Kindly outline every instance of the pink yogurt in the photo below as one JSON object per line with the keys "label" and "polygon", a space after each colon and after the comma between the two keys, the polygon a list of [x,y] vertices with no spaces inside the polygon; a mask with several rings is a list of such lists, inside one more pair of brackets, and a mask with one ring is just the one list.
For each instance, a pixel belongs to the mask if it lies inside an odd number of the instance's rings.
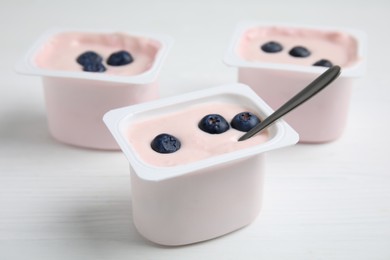
{"label": "pink yogurt", "polygon": [[[357,53],[357,40],[348,33],[336,31],[325,31],[313,29],[306,29],[290,27],[266,26],[260,26],[247,30],[240,39],[237,48],[239,55],[244,59],[250,61],[258,61],[270,63],[293,64],[305,66],[310,66],[320,59],[329,59],[334,65],[338,65],[345,68],[352,65],[359,60]],[[259,46],[271,40],[281,43],[284,49],[280,52],[274,53],[268,53],[260,50]],[[287,52],[295,46],[303,46],[308,48],[311,53],[308,57],[302,58],[293,57]]]}
{"label": "pink yogurt", "polygon": [[[161,45],[155,40],[144,37],[137,37],[122,33],[109,33],[105,34],[99,33],[64,32],[54,36],[47,41],[36,54],[35,62],[38,67],[54,70],[73,71],[82,71],[82,66],[76,62],[77,57],[84,52],[89,51],[94,51],[102,56],[104,64],[107,69],[104,73],[116,75],[122,75],[126,76],[140,74],[150,69],[154,62],[157,53]],[[121,50],[127,51],[133,56],[134,61],[128,65],[118,66],[109,66],[104,62],[111,54]]]}
{"label": "pink yogurt", "polygon": [[[223,102],[206,102],[200,105],[193,105],[172,113],[139,121],[128,127],[128,140],[130,144],[142,160],[152,165],[162,167],[176,166],[206,159],[215,156],[245,148],[263,143],[268,139],[267,130],[245,141],[241,142],[236,141],[246,132],[239,131],[231,127],[228,131],[220,134],[209,134],[199,129],[198,124],[202,117],[208,114],[220,114],[229,122],[238,113],[250,110],[248,107],[232,103]],[[150,144],[153,138],[162,133],[168,133],[178,138],[181,142],[181,148],[173,154],[164,154],[158,153],[151,149]]]}

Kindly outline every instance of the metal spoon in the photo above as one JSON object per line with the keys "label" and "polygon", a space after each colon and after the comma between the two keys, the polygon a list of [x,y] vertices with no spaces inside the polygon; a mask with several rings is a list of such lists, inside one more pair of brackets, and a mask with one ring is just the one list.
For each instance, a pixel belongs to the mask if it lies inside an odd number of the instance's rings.
{"label": "metal spoon", "polygon": [[249,131],[238,139],[238,141],[242,141],[248,139],[267,127],[275,121],[300,105],[315,95],[327,86],[337,78],[340,74],[341,69],[340,66],[335,65],[330,68],[318,77],[306,87],[293,97],[289,100],[272,114],[262,121]]}

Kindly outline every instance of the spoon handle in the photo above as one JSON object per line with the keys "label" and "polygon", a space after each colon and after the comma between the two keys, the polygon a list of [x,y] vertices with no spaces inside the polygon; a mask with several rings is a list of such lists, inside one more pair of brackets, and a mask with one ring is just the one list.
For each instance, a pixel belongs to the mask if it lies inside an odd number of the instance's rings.
{"label": "spoon handle", "polygon": [[306,101],[315,95],[332,82],[339,76],[341,70],[340,66],[335,65],[337,66],[333,66],[327,70],[318,77],[306,87],[289,100],[283,105],[268,117],[261,122],[249,131],[238,139],[238,141],[242,141],[247,139],[253,136],[271,124],[275,121]]}

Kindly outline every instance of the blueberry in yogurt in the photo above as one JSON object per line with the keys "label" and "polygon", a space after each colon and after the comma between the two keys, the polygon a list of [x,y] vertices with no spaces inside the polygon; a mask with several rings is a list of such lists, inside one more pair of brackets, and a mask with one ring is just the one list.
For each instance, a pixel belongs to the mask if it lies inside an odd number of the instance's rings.
{"label": "blueberry in yogurt", "polygon": [[270,41],[266,43],[264,43],[261,47],[261,48],[264,52],[271,53],[276,53],[282,51],[283,49],[282,45],[279,43],[274,41]]}
{"label": "blueberry in yogurt", "polygon": [[126,65],[132,63],[134,59],[133,59],[132,55],[129,52],[122,50],[111,54],[108,58],[107,60],[107,64],[113,66],[119,66]]}
{"label": "blueberry in yogurt", "polygon": [[311,52],[306,48],[302,46],[294,46],[289,52],[290,55],[294,57],[302,58],[310,56]]}
{"label": "blueberry in yogurt", "polygon": [[181,147],[181,143],[179,139],[178,140],[175,136],[165,133],[163,133],[158,135],[152,140],[151,144],[151,148],[155,151],[159,153],[167,154],[168,153],[172,153],[178,151]]}
{"label": "blueberry in yogurt", "polygon": [[318,61],[313,64],[313,66],[320,66],[327,67],[331,67],[333,66],[332,62],[328,61],[330,60],[324,59],[322,59]]}
{"label": "blueberry in yogurt", "polygon": [[203,117],[198,124],[198,127],[203,131],[212,134],[220,134],[227,131],[230,127],[229,128],[229,124],[224,117],[218,114],[210,114]]}
{"label": "blueberry in yogurt", "polygon": [[78,56],[76,60],[79,64],[83,66],[83,71],[90,72],[102,72],[107,71],[105,67],[102,63],[103,59],[100,55],[93,51],[86,51]]}
{"label": "blueberry in yogurt", "polygon": [[93,51],[86,51],[78,56],[76,60],[80,65],[84,66],[92,64],[101,63],[103,59],[102,58],[100,55]]}
{"label": "blueberry in yogurt", "polygon": [[83,71],[90,72],[102,72],[106,71],[106,70],[105,66],[101,63],[87,63],[87,64],[83,66]]}
{"label": "blueberry in yogurt", "polygon": [[250,130],[259,123],[260,123],[260,119],[257,116],[250,112],[241,112],[234,116],[230,124],[231,124],[232,128],[236,129],[240,131],[247,132]]}

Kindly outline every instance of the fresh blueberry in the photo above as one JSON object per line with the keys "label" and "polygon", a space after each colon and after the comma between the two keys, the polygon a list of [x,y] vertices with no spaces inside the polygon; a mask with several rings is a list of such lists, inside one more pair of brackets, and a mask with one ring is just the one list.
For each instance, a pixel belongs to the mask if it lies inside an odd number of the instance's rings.
{"label": "fresh blueberry", "polygon": [[283,48],[282,45],[277,42],[273,41],[269,41],[261,46],[261,48],[264,52],[271,53],[276,53],[282,51]]}
{"label": "fresh blueberry", "polygon": [[332,67],[333,65],[329,60],[325,59],[322,59],[318,61],[313,64],[313,66],[319,66],[328,67]]}
{"label": "fresh blueberry", "polygon": [[291,56],[295,57],[304,58],[302,57],[307,57],[311,54],[309,50],[306,48],[301,46],[297,46],[293,48],[292,48],[289,53]]}
{"label": "fresh blueberry", "polygon": [[106,70],[105,66],[101,63],[87,63],[87,64],[83,66],[83,70],[87,72],[102,72],[106,71]]}
{"label": "fresh blueberry", "polygon": [[210,114],[203,117],[198,124],[198,127],[202,130],[208,133],[213,134],[218,134],[222,133],[226,131],[230,128],[228,123],[225,118],[218,114]]}
{"label": "fresh blueberry", "polygon": [[100,55],[93,51],[87,51],[78,56],[76,60],[80,65],[84,66],[90,64],[100,63],[102,62],[102,58]]}
{"label": "fresh blueberry", "polygon": [[130,64],[134,60],[130,53],[126,51],[122,50],[111,54],[108,59],[107,62],[107,64],[114,66],[120,66]]}
{"label": "fresh blueberry", "polygon": [[175,152],[179,150],[181,146],[181,142],[175,137],[169,134],[164,133],[158,135],[152,140],[151,144],[151,148],[155,151],[159,153],[163,153],[163,154]]}
{"label": "fresh blueberry", "polygon": [[235,129],[239,130],[240,131],[247,132],[250,130],[259,123],[260,123],[260,119],[257,116],[250,112],[242,112],[234,116],[231,122],[231,126]]}

